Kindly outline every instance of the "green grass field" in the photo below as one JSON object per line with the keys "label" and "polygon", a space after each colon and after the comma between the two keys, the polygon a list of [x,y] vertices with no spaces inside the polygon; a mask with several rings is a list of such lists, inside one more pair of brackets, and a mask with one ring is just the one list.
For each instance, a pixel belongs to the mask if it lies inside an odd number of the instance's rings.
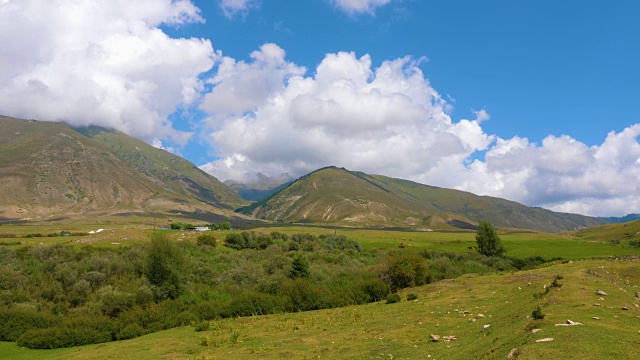
{"label": "green grass field", "polygon": [[[513,348],[517,349],[518,359],[578,358],[583,359],[640,359],[640,299],[635,294],[640,291],[640,249],[629,247],[626,242],[635,235],[637,223],[614,227],[608,226],[571,234],[546,234],[526,232],[501,233],[501,237],[509,255],[523,258],[528,256],[561,257],[571,261],[528,271],[479,276],[472,274],[402,291],[403,301],[395,304],[376,303],[317,311],[224,319],[210,322],[210,330],[199,332],[189,326],[162,331],[129,340],[56,350],[33,350],[20,348],[14,343],[0,342],[0,358],[12,359],[104,359],[125,358],[148,359],[242,359],[251,358],[274,359],[284,358],[299,359],[504,359]],[[127,224],[72,223],[68,224],[4,225],[0,227],[0,234],[15,233],[18,238],[0,237],[0,243],[49,244],[64,242],[81,245],[88,243],[104,246],[125,246],[147,241],[154,230],[150,219],[141,218]],[[475,241],[473,232],[415,232],[351,229],[330,229],[311,226],[291,226],[278,228],[255,228],[255,232],[309,233],[317,235],[337,233],[359,242],[366,249],[402,248],[406,251],[433,250],[437,251],[472,252]],[[21,238],[24,234],[57,232],[64,230],[86,232],[98,228],[113,229],[100,234],[79,237]],[[551,284],[555,275],[562,275],[561,285],[540,298],[545,320],[531,320],[531,314],[538,304],[533,295]],[[168,231],[171,238],[180,241],[193,241],[198,234],[180,231]],[[579,326],[554,326],[568,320],[580,322]],[[228,232],[210,232],[221,242]],[[416,294],[419,301],[406,301],[406,294]],[[431,334],[442,336],[439,342],[430,341]],[[595,294],[596,290],[604,290],[609,295],[601,297]],[[552,342],[536,343],[541,338],[554,338]],[[457,340],[445,341],[444,336],[455,336]],[[531,333],[532,328],[540,328],[541,332]],[[220,246],[217,251],[233,251]],[[626,256],[617,262],[610,258]],[[611,242],[619,236],[621,243]],[[484,332],[482,325],[491,325]]]}
{"label": "green grass field", "polygon": [[[469,275],[403,291],[403,295],[415,293],[419,301],[404,301],[394,304],[377,303],[311,312],[250,317],[212,321],[210,330],[198,333],[190,326],[168,330],[125,341],[66,349],[44,351],[20,349],[13,343],[0,343],[0,352],[6,359],[101,359],[124,358],[149,359],[211,359],[282,358],[303,359],[320,358],[343,359],[504,359],[513,348],[518,349],[518,359],[576,358],[585,359],[634,359],[640,357],[640,312],[635,292],[640,291],[640,262],[588,260],[517,273],[482,276]],[[541,301],[546,316],[545,320],[531,320],[530,315],[537,305],[533,295],[551,283],[556,274],[562,274],[561,287],[552,289]],[[554,326],[568,320],[580,322],[579,326]],[[605,290],[608,294],[601,301],[595,290]],[[429,341],[432,334],[442,336],[439,342]],[[535,343],[535,339],[554,338],[551,342]],[[444,336],[455,336],[456,340],[445,342]],[[479,313],[485,316],[471,322]],[[533,334],[532,328],[540,328],[540,332]],[[491,325],[483,332],[483,325]],[[623,305],[630,310],[620,310]]]}

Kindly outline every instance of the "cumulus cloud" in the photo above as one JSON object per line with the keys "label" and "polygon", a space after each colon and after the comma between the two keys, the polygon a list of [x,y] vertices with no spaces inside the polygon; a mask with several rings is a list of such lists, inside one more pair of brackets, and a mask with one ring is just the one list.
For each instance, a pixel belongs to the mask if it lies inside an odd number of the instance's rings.
{"label": "cumulus cloud", "polygon": [[214,76],[209,81],[214,89],[205,96],[201,108],[211,115],[206,122],[212,147],[218,159],[202,166],[204,170],[222,179],[246,180],[257,171],[270,175],[286,173],[299,176],[323,166],[334,165],[367,172],[409,179],[427,184],[458,189],[515,200],[531,206],[541,206],[555,210],[596,215],[617,215],[640,210],[637,180],[640,176],[640,124],[632,126],[619,133],[611,132],[602,145],[590,147],[569,136],[548,136],[539,145],[519,136],[508,139],[485,133],[481,124],[491,118],[486,110],[474,111],[474,118],[455,121],[450,116],[452,107],[429,83],[419,66],[422,59],[407,57],[382,62],[375,67],[370,56],[344,52],[328,54],[311,73],[287,60],[285,51],[274,44],[267,44],[251,55],[247,62],[225,58]]}
{"label": "cumulus cloud", "polygon": [[107,0],[46,2],[31,0],[5,0],[0,6],[0,59],[0,112],[6,115],[52,121],[64,121],[74,125],[99,125],[114,128],[150,141],[167,138],[178,144],[184,144],[189,137],[188,133],[176,131],[167,117],[179,108],[188,106],[198,99],[204,87],[198,75],[212,68],[216,55],[209,40],[197,39],[172,39],[159,28],[161,24],[178,26],[183,24],[203,21],[198,9],[188,0],[129,1],[125,0]]}
{"label": "cumulus cloud", "polygon": [[[409,57],[386,61],[376,68],[367,54],[358,58],[354,53],[344,52],[326,55],[312,76],[305,76],[304,69],[286,61],[284,51],[273,44],[267,44],[251,56],[250,63],[224,61],[219,73],[210,80],[216,87],[205,97],[202,108],[213,115],[208,122],[219,159],[202,167],[222,179],[234,178],[241,180],[243,175],[257,169],[263,173],[278,174],[285,172],[299,175],[323,166],[335,165],[372,172],[392,174],[407,177],[416,177],[448,159],[466,158],[475,151],[486,149],[493,137],[483,133],[479,123],[487,115],[479,112],[479,119],[463,120],[454,124],[448,114],[448,105],[426,80],[418,66],[419,62]],[[240,95],[248,93],[248,99]]]}
{"label": "cumulus cloud", "polygon": [[329,0],[333,5],[333,6],[349,15],[352,15],[362,13],[366,13],[372,15],[374,14],[376,9],[385,5],[391,2],[391,0]]}
{"label": "cumulus cloud", "polygon": [[232,18],[238,15],[245,15],[249,10],[253,8],[258,7],[259,3],[258,0],[220,0],[219,6],[223,11],[224,15],[228,18]]}
{"label": "cumulus cloud", "polygon": [[468,174],[468,179],[457,187],[480,193],[503,197],[529,204],[566,212],[573,212],[597,215],[623,215],[627,213],[640,211],[640,204],[638,179],[640,175],[640,145],[637,140],[640,135],[640,123],[624,129],[621,133],[611,132],[602,144],[589,147],[583,143],[568,136],[547,136],[540,145],[531,143],[525,138],[515,137],[508,140],[498,139],[494,146],[486,153],[485,162],[477,161],[464,171]]}

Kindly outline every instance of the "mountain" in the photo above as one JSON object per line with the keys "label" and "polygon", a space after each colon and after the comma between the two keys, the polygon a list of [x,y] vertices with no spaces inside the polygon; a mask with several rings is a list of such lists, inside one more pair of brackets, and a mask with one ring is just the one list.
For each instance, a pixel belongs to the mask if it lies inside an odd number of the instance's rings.
{"label": "mountain", "polygon": [[593,241],[606,241],[615,244],[623,243],[629,240],[640,241],[640,220],[633,221],[622,223],[614,223],[583,229],[573,234],[574,237],[582,240]]}
{"label": "mountain", "polygon": [[288,186],[294,179],[288,173],[284,173],[278,176],[270,177],[269,177],[259,172],[253,174],[248,181],[244,183],[233,180],[228,180],[223,183],[228,186],[243,198],[250,201],[259,201],[267,198]]}
{"label": "mountain", "polygon": [[640,214],[635,213],[633,214],[629,214],[625,216],[621,217],[601,217],[599,218],[603,220],[610,223],[621,223],[633,221],[640,220]]}
{"label": "mountain", "polygon": [[559,213],[540,208],[533,208],[511,201],[493,197],[481,196],[466,192],[424,185],[410,181],[378,175],[369,175],[359,172],[352,172],[342,168],[330,167],[318,170],[300,178],[284,189],[265,200],[240,209],[239,212],[263,219],[286,222],[308,222],[338,225],[426,228],[474,228],[478,221],[488,220],[498,227],[529,229],[547,232],[559,232],[603,224],[607,222],[596,218],[573,214]]}
{"label": "mountain", "polygon": [[214,211],[218,209],[224,212],[249,203],[229,188],[213,177],[205,173],[189,162],[164,150],[158,149],[118,131],[96,127],[72,128],[62,123],[21,120],[7,117],[0,117],[0,204],[0,217],[7,219],[39,219],[55,216],[66,216],[89,213],[114,214],[133,211],[151,212],[155,211],[176,212]]}

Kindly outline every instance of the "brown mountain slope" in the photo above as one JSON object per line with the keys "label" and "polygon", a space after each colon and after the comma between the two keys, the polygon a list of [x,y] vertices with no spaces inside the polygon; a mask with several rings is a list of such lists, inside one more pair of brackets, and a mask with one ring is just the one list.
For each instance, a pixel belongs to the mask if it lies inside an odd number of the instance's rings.
{"label": "brown mountain slope", "polygon": [[266,200],[238,210],[243,213],[264,219],[288,222],[309,222],[342,225],[365,226],[396,226],[420,228],[472,228],[477,221],[488,220],[500,227],[521,228],[549,232],[557,232],[604,224],[602,220],[581,215],[557,213],[542,208],[531,208],[515,202],[456,190],[433,187],[405,180],[354,172],[339,168],[330,167],[316,171],[301,178]]}
{"label": "brown mountain slope", "polygon": [[189,162],[163,150],[156,149],[143,142],[119,132],[98,128],[81,129],[77,131],[61,123],[29,121],[0,116],[0,217],[7,219],[33,219],[89,213],[118,213],[132,211],[160,211],[208,209],[232,209],[247,203],[217,179],[206,174]]}

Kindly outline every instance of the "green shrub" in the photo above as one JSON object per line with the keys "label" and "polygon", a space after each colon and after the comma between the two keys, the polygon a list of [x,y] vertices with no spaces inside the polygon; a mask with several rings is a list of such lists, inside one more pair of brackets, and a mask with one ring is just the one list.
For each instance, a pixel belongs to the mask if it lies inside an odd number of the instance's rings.
{"label": "green shrub", "polygon": [[13,342],[17,341],[20,336],[28,330],[48,328],[59,325],[60,319],[52,315],[34,310],[0,309],[0,341],[9,341]]}
{"label": "green shrub", "polygon": [[233,233],[228,234],[225,239],[225,246],[238,250],[243,249],[247,247],[247,244],[244,238],[241,234],[235,232],[231,232]]}
{"label": "green shrub", "polygon": [[199,245],[203,245],[210,246],[215,248],[217,245],[216,240],[214,236],[209,234],[202,234],[197,237],[197,244]]}
{"label": "green shrub", "polygon": [[631,240],[628,242],[629,246],[637,248],[640,248],[640,239],[636,239],[638,240]]}
{"label": "green shrub", "polygon": [[101,333],[93,329],[80,327],[74,328],[57,327],[53,328],[28,330],[17,340],[18,346],[34,349],[52,349],[70,347],[112,341],[111,335],[105,333]]}
{"label": "green shrub", "polygon": [[363,291],[369,296],[369,301],[376,302],[386,298],[390,291],[390,286],[385,282],[378,278],[373,278],[365,282]]}
{"label": "green shrub", "polygon": [[117,337],[118,340],[123,340],[130,339],[141,336],[144,332],[144,330],[140,325],[136,323],[126,325],[123,329],[121,329],[118,334]]}
{"label": "green shrub", "polygon": [[386,300],[386,304],[391,304],[400,302],[402,300],[400,295],[397,293],[391,293],[387,295]]}
{"label": "green shrub", "polygon": [[532,318],[536,320],[541,320],[545,318],[545,314],[543,313],[541,308],[539,304],[536,309],[532,312]]}
{"label": "green shrub", "polygon": [[210,325],[209,321],[199,321],[195,326],[195,331],[198,332],[207,331],[210,329]]}
{"label": "green shrub", "polygon": [[170,224],[170,228],[174,230],[180,230],[184,228],[185,228],[186,225],[184,223],[180,222],[174,222]]}
{"label": "green shrub", "polygon": [[392,291],[396,291],[403,288],[423,285],[429,282],[426,260],[417,254],[396,253],[388,257],[387,262],[387,267],[384,273],[384,277],[390,286]]}
{"label": "green shrub", "polygon": [[418,299],[418,295],[414,293],[409,293],[407,296],[407,301],[411,301],[416,300]]}

